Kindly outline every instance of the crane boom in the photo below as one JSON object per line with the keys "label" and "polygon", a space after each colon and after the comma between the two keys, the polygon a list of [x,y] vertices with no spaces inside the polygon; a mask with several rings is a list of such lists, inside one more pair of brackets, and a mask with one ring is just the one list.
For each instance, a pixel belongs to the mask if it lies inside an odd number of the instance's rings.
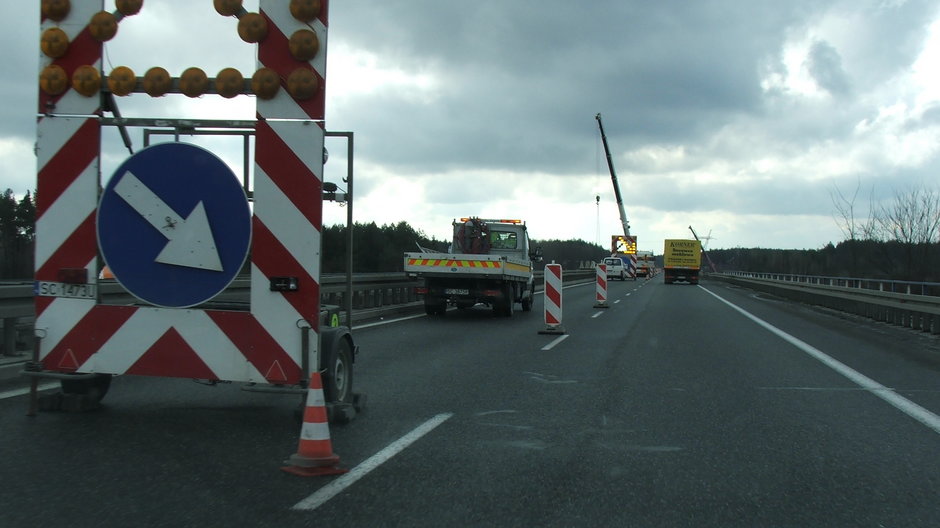
{"label": "crane boom", "polygon": [[[710,258],[705,250],[704,245],[702,248],[702,252],[705,256],[713,273],[717,273],[717,270]],[[693,235],[693,236],[697,241],[701,242],[701,240],[691,225],[690,224],[689,228]]]}
{"label": "crane boom", "polygon": [[630,229],[623,202],[616,174],[606,136],[604,130],[600,113],[597,113],[595,117],[598,123],[602,140],[613,185],[615,196],[619,210],[620,217],[625,237],[630,237]]}

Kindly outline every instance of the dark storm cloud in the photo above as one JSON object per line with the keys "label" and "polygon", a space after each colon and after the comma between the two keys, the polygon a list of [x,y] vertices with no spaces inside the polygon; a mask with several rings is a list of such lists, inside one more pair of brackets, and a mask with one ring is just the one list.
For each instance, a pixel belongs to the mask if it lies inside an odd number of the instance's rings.
{"label": "dark storm cloud", "polygon": [[[740,229],[740,235],[722,234],[723,243],[735,244],[734,236],[749,237],[747,221],[733,215],[772,215],[828,218],[832,210],[827,188],[833,181],[877,181],[883,186],[936,176],[936,111],[933,81],[912,75],[940,9],[935,0],[719,0],[650,2],[643,0],[480,0],[475,2],[335,0],[330,4],[327,129],[356,132],[357,193],[362,201],[389,191],[385,181],[414,186],[426,212],[449,220],[456,209],[490,199],[485,188],[460,175],[478,176],[508,192],[537,194],[518,206],[536,211],[573,204],[584,195],[593,206],[592,174],[607,175],[595,115],[600,111],[629,208],[645,209],[651,217],[720,211],[728,229]],[[161,22],[133,17],[121,24],[125,35],[137,25],[146,39],[132,57],[180,69],[191,60],[211,72],[233,65],[248,73],[254,66],[248,45],[234,38],[234,21],[213,15],[210,4],[173,0],[148,0],[146,10]],[[0,81],[7,104],[0,106],[0,144],[7,166],[31,166],[34,156],[38,27],[31,22],[15,25],[2,38],[15,73]],[[212,116],[219,111],[210,98],[171,97],[139,105],[133,98],[122,105],[125,115],[188,115],[195,107]],[[352,68],[352,92],[330,78],[361,52],[385,71],[372,77],[355,77],[370,67]],[[11,2],[13,20],[38,21],[37,2]],[[199,24],[199,32],[164,22],[180,11]],[[121,43],[107,44],[106,68],[118,64]],[[377,198],[373,207],[356,208],[363,220],[387,205]],[[193,35],[211,34],[213,45],[193,49]],[[400,74],[425,76],[421,83],[402,82]],[[231,64],[237,54],[244,54],[247,62]],[[108,155],[123,158],[119,144]],[[245,0],[248,10],[257,9],[257,1]],[[33,175],[15,187],[29,188]],[[330,165],[342,166],[339,154]],[[792,244],[813,244],[794,238]]]}
{"label": "dark storm cloud", "polygon": [[38,100],[38,88],[36,82],[38,78],[39,50],[38,3],[35,10],[28,10],[35,15],[31,20],[36,20],[35,24],[17,22],[8,25],[0,39],[0,43],[5,51],[3,62],[7,75],[0,76],[0,92],[7,103],[0,105],[0,136],[32,136],[35,132],[35,117],[33,113],[25,110],[35,108]]}
{"label": "dark storm cloud", "polygon": [[602,111],[611,143],[622,151],[648,142],[693,140],[707,134],[736,114],[755,112],[760,106],[759,59],[777,50],[784,30],[809,3],[773,2],[648,3],[644,2],[522,2],[487,1],[473,3],[473,8],[441,2],[409,2],[404,6],[361,4],[335,9],[333,38],[343,38],[357,47],[378,52],[416,70],[429,64],[441,72],[443,96],[431,107],[419,110],[406,103],[382,98],[362,99],[340,119],[366,123],[383,113],[396,115],[365,125],[387,140],[382,152],[404,167],[432,164],[576,172],[592,162],[597,131],[594,114]]}
{"label": "dark storm cloud", "polygon": [[851,89],[848,77],[842,66],[841,58],[837,50],[827,42],[817,41],[812,46],[806,61],[806,67],[813,78],[820,87],[834,96],[848,96]]}

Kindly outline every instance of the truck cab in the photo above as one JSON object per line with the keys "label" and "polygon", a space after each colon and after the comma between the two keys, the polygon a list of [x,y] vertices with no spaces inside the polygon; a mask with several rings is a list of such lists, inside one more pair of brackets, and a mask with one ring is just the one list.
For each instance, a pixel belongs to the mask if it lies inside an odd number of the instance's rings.
{"label": "truck cab", "polygon": [[650,251],[637,251],[637,260],[636,277],[650,277],[653,275],[654,263],[654,254]]}

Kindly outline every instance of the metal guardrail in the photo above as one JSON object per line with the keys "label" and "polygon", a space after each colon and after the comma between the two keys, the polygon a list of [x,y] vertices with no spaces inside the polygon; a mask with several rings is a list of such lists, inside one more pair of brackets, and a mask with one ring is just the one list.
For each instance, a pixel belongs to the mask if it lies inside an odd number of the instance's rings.
{"label": "metal guardrail", "polygon": [[[386,307],[392,312],[394,308],[419,302],[419,298],[413,288],[423,282],[419,279],[410,278],[403,272],[359,273],[353,275],[353,321],[357,321],[357,311],[374,312]],[[17,334],[31,336],[34,313],[34,302],[33,283],[29,281],[8,281],[0,284],[0,319],[3,323],[3,351],[16,350]],[[345,307],[346,287],[346,274],[327,274],[321,276],[320,285],[321,303]],[[224,303],[230,306],[242,304],[247,308],[249,300],[250,280],[246,275],[236,278],[228,288],[213,299],[212,303]],[[101,302],[105,304],[131,304],[140,302],[114,280],[98,281]],[[564,278],[566,282],[595,278],[595,270],[566,270]],[[543,273],[539,270],[535,274],[537,283],[541,282]],[[344,323],[346,315],[341,311]]]}
{"label": "metal guardrail", "polygon": [[[940,284],[866,279],[858,279],[735,272],[711,273],[708,277],[804,303],[820,306],[869,318],[878,321],[940,335],[940,295],[934,293]],[[886,290],[887,285],[894,287],[902,284],[904,292]]]}
{"label": "metal guardrail", "polygon": [[940,297],[940,282],[921,282],[880,279],[800,275],[773,273],[730,271],[721,274],[745,278],[763,279],[823,286],[836,286],[890,292],[911,295],[935,296]]}

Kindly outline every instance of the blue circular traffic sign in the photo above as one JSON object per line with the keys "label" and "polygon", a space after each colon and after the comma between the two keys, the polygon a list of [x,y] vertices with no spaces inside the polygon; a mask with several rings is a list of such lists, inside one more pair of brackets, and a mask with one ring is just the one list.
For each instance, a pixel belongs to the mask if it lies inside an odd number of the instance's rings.
{"label": "blue circular traffic sign", "polygon": [[97,233],[100,252],[116,280],[137,298],[157,306],[179,308],[193,306],[210,300],[227,287],[240,271],[247,257],[251,239],[251,214],[246,196],[238,179],[224,162],[206,149],[188,143],[161,143],[136,152],[119,166],[103,191],[97,211]]}

